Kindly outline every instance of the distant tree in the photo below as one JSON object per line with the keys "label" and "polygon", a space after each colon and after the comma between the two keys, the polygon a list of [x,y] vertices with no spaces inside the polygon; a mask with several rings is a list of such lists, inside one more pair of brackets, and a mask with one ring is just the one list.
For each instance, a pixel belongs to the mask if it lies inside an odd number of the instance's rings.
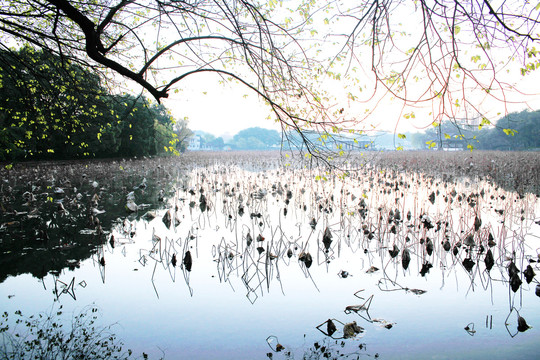
{"label": "distant tree", "polygon": [[225,145],[224,141],[222,137],[218,137],[210,142],[209,145],[215,149],[223,149]]}
{"label": "distant tree", "polygon": [[416,146],[422,148],[431,148],[442,149],[452,146],[456,146],[466,149],[505,150],[528,150],[540,148],[540,110],[534,111],[525,111],[517,113],[511,113],[503,117],[493,124],[490,122],[485,121],[479,125],[475,126],[456,125],[453,121],[445,121],[441,125],[427,129],[424,133],[415,134],[413,138]]}
{"label": "distant tree", "polygon": [[257,127],[245,129],[237,133],[232,139],[231,144],[234,148],[239,149],[265,149],[270,148],[274,146],[280,145],[281,141],[281,137],[279,133],[275,130],[270,130]]}
{"label": "distant tree", "polygon": [[189,139],[192,137],[193,133],[188,127],[188,122],[187,117],[176,121],[173,127],[174,132],[176,136],[177,141],[176,146],[177,151],[181,152],[185,152],[189,143]]}
{"label": "distant tree", "polygon": [[479,136],[479,148],[483,149],[506,150],[521,150],[540,149],[540,110],[535,111],[524,111],[517,113],[512,113],[502,118],[492,126],[485,126]]}
{"label": "distant tree", "polygon": [[201,146],[209,146],[211,142],[213,142],[216,138],[213,134],[203,131],[196,131],[195,133],[200,136],[201,144]]}

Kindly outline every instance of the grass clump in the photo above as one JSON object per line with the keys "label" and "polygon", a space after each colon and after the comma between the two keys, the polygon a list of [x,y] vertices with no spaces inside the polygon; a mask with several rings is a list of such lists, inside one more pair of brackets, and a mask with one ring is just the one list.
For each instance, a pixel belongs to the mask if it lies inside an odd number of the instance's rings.
{"label": "grass clump", "polygon": [[6,312],[2,314],[0,322],[0,358],[12,360],[25,359],[56,359],[129,359],[132,354],[131,350],[123,351],[123,344],[111,330],[111,326],[97,326],[98,314],[98,309],[91,305],[72,317],[71,322],[63,321],[62,305],[56,310],[51,310],[49,314],[41,313],[27,317],[20,311],[15,311],[12,316]]}

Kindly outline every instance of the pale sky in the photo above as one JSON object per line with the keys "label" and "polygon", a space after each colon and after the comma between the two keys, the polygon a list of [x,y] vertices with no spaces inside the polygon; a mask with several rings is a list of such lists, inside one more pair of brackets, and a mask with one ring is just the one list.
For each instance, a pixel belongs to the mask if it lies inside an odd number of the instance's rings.
{"label": "pale sky", "polygon": [[[177,93],[171,92],[169,98],[162,101],[177,119],[188,117],[190,129],[208,132],[216,136],[227,134],[233,135],[243,129],[256,126],[281,131],[280,125],[274,122],[270,109],[252,90],[237,84],[219,85],[219,77],[214,74],[205,73],[191,75],[178,84],[183,89]],[[437,113],[440,109],[433,109],[428,102],[424,108],[414,107],[403,108],[401,103],[392,99],[388,96],[376,105],[374,101],[359,102],[355,103],[347,100],[345,95],[349,90],[344,90],[344,83],[335,83],[325,88],[336,96],[338,109],[343,107],[348,115],[360,119],[369,115],[363,123],[365,129],[376,128],[380,130],[400,132],[416,131],[426,129],[434,119],[430,112]],[[507,113],[519,111],[529,108],[533,110],[540,110],[540,89],[537,84],[540,73],[521,77],[519,70],[520,64],[512,64],[510,74],[503,70],[496,75],[498,79],[518,85],[521,90],[529,95],[507,90],[505,99],[496,100],[477,90],[467,98],[477,105],[490,120],[496,120]],[[367,100],[371,96],[373,85],[369,53],[357,55],[369,57],[358,62],[366,68],[360,70],[355,75],[360,81],[353,90],[360,99]],[[408,22],[414,22],[414,16],[405,16],[398,19],[405,24],[400,24],[404,29],[413,33],[416,25]],[[414,43],[415,36],[398,38],[400,47],[407,48],[409,40]],[[497,60],[505,61],[508,49],[499,49],[496,55]],[[461,46],[460,55],[466,60],[470,49],[465,46]],[[346,34],[353,25],[342,22],[338,25]],[[413,111],[416,117],[407,119],[403,115]],[[413,93],[416,85],[409,83],[409,88]],[[365,88],[362,92],[358,92],[359,85]],[[502,97],[493,90],[492,95]],[[324,47],[328,52],[333,46]],[[459,78],[455,80],[459,90]]]}
{"label": "pale sky", "polygon": [[[209,74],[199,74],[187,79],[182,84],[184,89],[177,93],[171,92],[169,99],[164,99],[163,103],[177,119],[188,117],[190,129],[208,132],[218,137],[227,134],[232,136],[241,130],[251,127],[259,127],[281,131],[280,125],[275,123],[269,107],[253,92],[249,89],[237,84],[218,84],[218,78]],[[413,120],[403,118],[401,105],[396,101],[387,98],[375,108],[364,123],[367,129],[375,127],[379,130],[402,132],[419,131],[429,126],[431,122],[429,113],[432,109],[414,109],[416,116]],[[540,110],[540,96],[536,90],[537,77],[533,74],[523,78],[515,77],[520,83],[522,88],[529,92],[528,96],[518,93],[508,92],[507,103],[497,102],[492,99],[486,99],[483,107],[487,109],[490,114],[496,118],[498,113],[521,111],[529,107],[533,110]],[[375,104],[349,104],[348,111],[362,115],[367,109],[372,110]]]}
{"label": "pale sky", "polygon": [[231,84],[218,84],[219,77],[211,74],[205,73],[196,75],[182,82],[183,90],[177,93],[171,92],[169,99],[164,99],[163,103],[172,113],[175,118],[180,119],[188,116],[189,129],[208,132],[216,136],[220,136],[227,133],[233,135],[241,130],[251,127],[260,127],[280,131],[279,125],[266,117],[272,113],[258,97],[255,93],[241,85]]}

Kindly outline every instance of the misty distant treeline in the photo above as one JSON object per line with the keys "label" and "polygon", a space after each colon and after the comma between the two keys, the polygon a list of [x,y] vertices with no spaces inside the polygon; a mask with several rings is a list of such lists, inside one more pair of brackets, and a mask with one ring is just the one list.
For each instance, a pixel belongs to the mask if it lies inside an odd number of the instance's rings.
{"label": "misty distant treeline", "polygon": [[295,132],[289,132],[282,134],[275,130],[264,129],[256,127],[243,130],[227,141],[220,137],[201,131],[196,132],[201,138],[203,144],[215,150],[257,150],[277,148],[281,147],[286,150],[301,148],[305,141],[315,144],[320,148],[324,148],[335,151],[347,143],[347,150],[366,150],[401,149],[406,150],[421,149],[494,150],[540,150],[540,110],[534,111],[524,111],[510,114],[493,123],[485,119],[477,121],[472,125],[462,122],[446,121],[437,126],[433,126],[421,133],[411,133],[399,134],[382,132],[351,134],[320,133],[311,131],[303,131],[302,136]]}
{"label": "misty distant treeline", "polygon": [[420,148],[455,148],[489,150],[536,150],[540,149],[540,110],[532,111],[525,110],[523,111],[509,114],[493,124],[486,120],[480,120],[479,124],[473,126],[469,126],[449,121],[444,122],[439,126],[430,128],[421,134],[411,134],[413,146]]}
{"label": "misty distant treeline", "polygon": [[216,137],[209,133],[202,131],[196,131],[195,133],[201,137],[202,147],[209,147],[215,150],[266,150],[280,147],[281,143],[281,135],[278,131],[256,127],[252,127],[240,131],[230,139],[226,141],[221,137]]}
{"label": "misty distant treeline", "polygon": [[[164,106],[150,102],[141,96],[113,94],[101,83],[99,74],[54,55],[28,47],[17,50],[0,50],[0,161],[35,159],[68,159],[88,157],[125,157],[175,153],[185,150],[191,133],[185,120],[175,121]],[[363,135],[352,136],[335,134],[322,134],[306,131],[299,134],[294,132],[281,134],[277,131],[255,127],[243,130],[227,140],[205,132],[198,132],[203,147],[218,150],[260,150],[281,148],[296,149],[304,145],[304,141],[335,150],[347,142],[354,149],[431,149],[531,150],[540,149],[540,110],[508,114],[494,125],[485,119],[472,126],[457,122],[447,121],[422,133]]]}
{"label": "misty distant treeline", "polygon": [[67,159],[87,157],[103,157],[153,155],[165,152],[175,152],[184,146],[182,133],[185,129],[185,124],[181,122],[177,124],[162,105],[152,104],[142,96],[122,95],[113,94],[101,84],[99,75],[59,57],[43,51],[37,51],[30,47],[24,47],[16,51],[0,50],[0,161],[31,159]]}

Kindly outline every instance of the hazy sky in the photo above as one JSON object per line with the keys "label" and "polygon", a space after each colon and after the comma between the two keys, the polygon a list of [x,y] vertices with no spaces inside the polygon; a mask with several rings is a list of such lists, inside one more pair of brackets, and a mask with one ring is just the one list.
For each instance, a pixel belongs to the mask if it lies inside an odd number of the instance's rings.
{"label": "hazy sky", "polygon": [[[265,106],[255,93],[241,85],[233,84],[220,85],[215,74],[204,73],[192,75],[181,81],[182,92],[172,94],[163,102],[176,118],[188,117],[191,130],[202,130],[220,136],[227,133],[233,135],[243,129],[254,126],[278,130],[282,129],[274,121],[269,107]],[[356,76],[360,81],[353,91],[357,91],[359,86],[363,86],[364,90],[355,96],[365,97],[366,102],[349,102],[345,95],[348,90],[343,90],[344,85],[338,82],[324,88],[337,97],[336,103],[337,109],[344,108],[348,116],[361,119],[369,115],[362,124],[365,129],[376,128],[380,130],[403,132],[423,130],[433,122],[433,116],[429,113],[438,114],[441,108],[431,108],[432,104],[428,102],[422,106],[411,106],[404,109],[399,101],[393,100],[388,96],[378,103],[379,97],[370,100],[374,86],[370,67],[366,65],[365,69],[360,69]],[[496,74],[497,78],[508,83],[519,84],[519,88],[530,95],[507,90],[505,99],[500,92],[492,91],[490,95],[498,96],[498,101],[477,88],[473,94],[465,88],[465,98],[473,103],[491,120],[496,120],[506,113],[518,111],[528,108],[535,110],[540,109],[540,89],[537,84],[540,73],[521,77],[519,69],[523,64],[512,63],[507,68],[503,68]],[[403,16],[398,19],[407,31],[415,32],[414,16]],[[498,48],[491,54],[503,62],[508,56],[508,49]],[[416,36],[399,38],[401,48],[407,48],[406,42],[414,42]],[[359,68],[370,63],[369,52],[357,56],[367,56],[367,59],[359,59]],[[463,45],[459,53],[466,60],[470,49]],[[425,91],[424,87],[416,88],[414,83],[408,83],[409,94],[415,90]],[[461,80],[454,79],[454,90],[461,90]],[[339,26],[349,29],[353,26],[342,21]],[[407,119],[404,115],[413,111],[416,117]],[[492,73],[488,73],[484,83],[489,83]],[[412,14],[418,15],[411,9]],[[472,86],[472,82],[465,85]],[[511,70],[508,74],[505,69]],[[460,98],[461,105],[464,100]],[[460,94],[453,98],[459,98]]]}
{"label": "hazy sky", "polygon": [[190,130],[202,130],[218,136],[228,133],[232,135],[243,129],[251,127],[261,127],[280,131],[280,127],[272,120],[266,119],[270,112],[269,108],[250,90],[239,85],[231,84],[219,85],[217,77],[210,74],[200,74],[195,76],[183,83],[183,90],[175,94],[171,92],[170,99],[164,100],[164,104],[173,114],[175,118],[188,117]]}
{"label": "hazy sky", "polygon": [[[164,100],[164,104],[170,109],[174,117],[179,119],[187,116],[189,120],[189,127],[193,130],[201,130],[219,136],[226,134],[233,135],[243,129],[251,127],[259,127],[281,131],[280,125],[274,122],[270,108],[261,101],[256,94],[241,85],[233,84],[219,84],[218,79],[210,74],[195,75],[188,81],[183,83],[183,90],[177,93],[171,93],[169,99]],[[418,108],[414,109],[416,116],[413,120],[403,118],[400,104],[388,98],[377,106],[375,110],[364,123],[367,129],[375,127],[379,130],[402,132],[419,131],[429,126],[432,118],[428,115],[431,108]],[[528,107],[524,100],[528,99],[528,105],[534,110],[540,109],[540,94],[526,96],[522,94],[509,92],[506,104],[489,99],[477,99],[489,112],[494,118],[498,118],[497,113],[520,111]],[[532,94],[536,93],[536,78],[533,74],[524,78],[516,77],[522,84],[522,88]],[[350,105],[348,109],[352,113],[356,112],[363,116],[364,109],[373,109],[374,103]]]}

